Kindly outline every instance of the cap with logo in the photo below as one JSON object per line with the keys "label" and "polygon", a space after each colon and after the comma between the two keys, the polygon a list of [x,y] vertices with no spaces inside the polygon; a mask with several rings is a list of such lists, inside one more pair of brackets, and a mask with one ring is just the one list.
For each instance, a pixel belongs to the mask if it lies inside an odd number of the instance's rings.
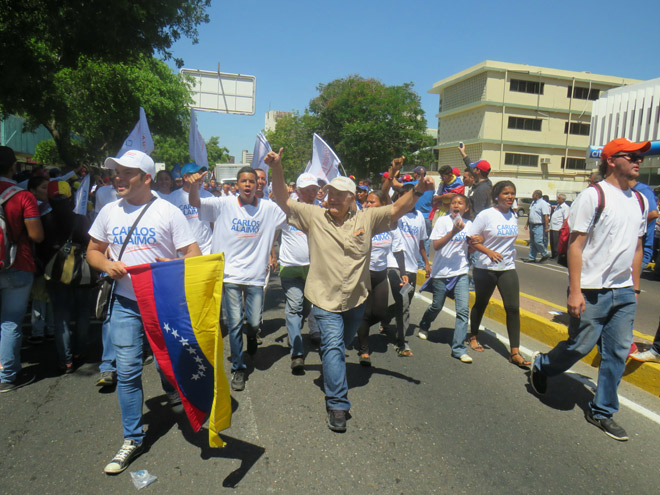
{"label": "cap with logo", "polygon": [[295,185],[297,189],[302,189],[309,186],[319,186],[316,176],[310,173],[301,173],[297,179]]}

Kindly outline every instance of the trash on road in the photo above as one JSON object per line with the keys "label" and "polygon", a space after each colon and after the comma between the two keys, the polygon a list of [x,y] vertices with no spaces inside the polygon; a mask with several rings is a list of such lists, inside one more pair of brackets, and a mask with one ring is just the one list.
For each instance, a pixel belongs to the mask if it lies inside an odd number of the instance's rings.
{"label": "trash on road", "polygon": [[138,471],[130,473],[133,483],[138,490],[143,488],[156,481],[157,477],[153,475],[149,474],[147,470],[138,470]]}

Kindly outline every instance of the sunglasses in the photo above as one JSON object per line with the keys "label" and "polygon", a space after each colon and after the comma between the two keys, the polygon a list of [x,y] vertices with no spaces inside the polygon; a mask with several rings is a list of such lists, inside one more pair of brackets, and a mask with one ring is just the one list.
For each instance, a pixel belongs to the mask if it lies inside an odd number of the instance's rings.
{"label": "sunglasses", "polygon": [[640,154],[636,153],[627,153],[625,154],[621,154],[613,155],[613,158],[620,157],[624,158],[631,162],[643,162],[644,158],[645,157]]}

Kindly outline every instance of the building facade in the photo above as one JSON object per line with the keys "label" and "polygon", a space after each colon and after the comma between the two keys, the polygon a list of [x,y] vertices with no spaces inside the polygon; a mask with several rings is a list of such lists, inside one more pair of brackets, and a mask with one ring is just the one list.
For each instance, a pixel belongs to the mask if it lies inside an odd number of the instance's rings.
{"label": "building facade", "polygon": [[292,114],[291,112],[287,112],[274,110],[269,110],[265,115],[265,132],[271,132],[275,130],[276,126],[278,120],[284,117]]}
{"label": "building facade", "polygon": [[248,150],[242,150],[241,161],[241,163],[249,166],[252,162],[253,157],[254,153],[248,152]]}
{"label": "building facade", "polygon": [[[590,145],[597,147],[602,146],[613,139],[624,137],[636,142],[649,141],[655,142],[660,140],[660,77],[652,80],[610,90],[605,93],[593,104],[590,134]],[[660,186],[660,155],[654,153],[646,156],[640,168],[640,176],[638,181],[655,187]],[[589,160],[596,164],[598,159]]]}
{"label": "building facade", "polygon": [[634,79],[491,61],[487,60],[436,83],[429,92],[439,95],[438,130],[437,137],[438,167],[444,165],[460,166],[461,158],[457,150],[458,143],[463,141],[467,153],[473,160],[482,159],[489,161],[492,167],[491,180],[513,179],[517,185],[519,197],[530,197],[533,189],[541,189],[553,199],[560,192],[572,196],[583,189],[591,169],[586,158],[589,141],[592,104],[603,92],[613,88],[638,82]]}

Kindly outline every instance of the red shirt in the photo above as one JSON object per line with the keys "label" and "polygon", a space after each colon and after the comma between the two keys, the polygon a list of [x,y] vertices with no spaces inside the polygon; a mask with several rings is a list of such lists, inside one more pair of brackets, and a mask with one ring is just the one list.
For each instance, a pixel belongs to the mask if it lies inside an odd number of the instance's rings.
{"label": "red shirt", "polygon": [[[36,268],[33,255],[32,244],[27,234],[27,230],[24,223],[25,219],[39,219],[40,215],[37,200],[31,192],[27,191],[22,191],[17,193],[13,196],[3,205],[9,231],[8,234],[14,243],[17,244],[17,254],[12,268],[19,270],[30,272],[35,272]],[[0,193],[16,183],[5,178],[0,178]]]}

